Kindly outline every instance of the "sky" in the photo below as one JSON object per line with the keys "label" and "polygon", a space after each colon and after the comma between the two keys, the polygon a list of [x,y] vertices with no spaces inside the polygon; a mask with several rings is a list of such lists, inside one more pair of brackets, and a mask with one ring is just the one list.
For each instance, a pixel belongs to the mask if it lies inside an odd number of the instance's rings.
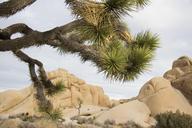
{"label": "sky", "polygon": [[[131,17],[126,15],[123,19],[130,29],[132,34],[135,35],[139,32],[149,30],[159,35],[160,39],[160,47],[157,51],[150,70],[141,75],[137,80],[123,83],[118,81],[112,81],[105,78],[104,74],[98,73],[97,68],[93,66],[90,62],[82,63],[77,55],[73,55],[69,54],[61,55],[54,49],[49,48],[48,46],[45,46],[38,48],[33,47],[23,50],[32,57],[41,60],[44,64],[46,70],[49,71],[55,70],[59,68],[63,68],[90,84],[101,86],[104,90],[106,94],[115,99],[122,98],[130,98],[138,95],[140,89],[147,81],[156,76],[162,76],[165,72],[171,68],[173,61],[182,56],[188,56],[192,57],[192,49],[191,45],[192,41],[192,18],[191,14],[192,10],[192,0],[151,0],[150,4],[145,8],[138,10],[138,12],[131,13]],[[36,30],[41,31],[45,31],[68,23],[74,19],[69,10],[64,3],[64,0],[39,0],[15,15],[8,18],[0,18],[0,27],[1,29],[15,23],[24,23]],[[13,89],[19,89],[27,86],[31,84],[27,65],[20,61],[9,52],[0,52],[0,90]],[[12,38],[18,37],[20,35],[13,35]],[[6,0],[0,0],[1,3]]]}

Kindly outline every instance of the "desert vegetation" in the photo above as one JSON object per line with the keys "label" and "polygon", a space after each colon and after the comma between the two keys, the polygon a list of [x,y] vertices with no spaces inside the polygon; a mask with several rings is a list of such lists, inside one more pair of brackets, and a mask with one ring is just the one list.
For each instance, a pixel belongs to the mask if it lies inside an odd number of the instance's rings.
{"label": "desert vegetation", "polygon": [[[93,118],[85,118],[79,117],[77,118],[72,118],[74,119],[73,121],[77,120],[77,123],[72,122],[70,123],[62,123],[61,121],[51,120],[43,118],[42,119],[38,119],[38,121],[24,121],[18,125],[18,128],[42,128],[46,127],[58,128],[93,128],[97,127],[98,128],[143,128],[143,127],[134,122],[130,121],[126,121],[128,122],[122,124],[118,124],[113,120],[107,120],[103,123],[99,123],[95,122]],[[192,116],[186,114],[180,113],[178,110],[176,113],[170,112],[160,114],[156,116],[157,124],[156,126],[152,126],[149,128],[191,128],[192,126]],[[65,122],[64,120],[63,122]],[[48,125],[49,123],[49,127]]]}
{"label": "desert vegetation", "polygon": [[[88,61],[93,62],[96,67],[98,67],[99,71],[105,73],[107,78],[124,81],[133,80],[138,77],[141,73],[148,69],[150,62],[153,58],[155,50],[158,46],[158,36],[148,31],[141,32],[135,36],[131,35],[127,26],[122,20],[122,16],[131,14],[129,13],[137,10],[148,4],[149,0],[106,0],[101,2],[87,0],[83,1],[75,0],[65,0],[65,3],[72,12],[72,15],[75,15],[76,19],[69,23],[44,32],[37,31],[30,27],[24,23],[13,24],[5,28],[0,29],[0,51],[2,52],[11,51],[15,56],[28,65],[31,79],[37,91],[36,97],[39,102],[39,104],[44,110],[49,111],[53,109],[52,104],[45,96],[44,92],[48,92],[49,96],[55,94],[58,90],[62,90],[64,86],[59,85],[55,85],[48,79],[42,62],[34,58],[32,58],[21,50],[25,48],[29,48],[33,46],[37,47],[47,45],[57,50],[61,53],[65,53],[78,54],[83,62]],[[19,11],[34,3],[36,0],[11,0],[0,3],[0,17],[8,17],[13,15]],[[24,36],[15,39],[11,39],[11,36],[16,33],[20,33]],[[38,72],[35,71],[37,67]]]}
{"label": "desert vegetation", "polygon": [[[42,32],[30,27],[24,23],[16,23],[4,28],[0,28],[0,52],[10,52],[17,58],[28,65],[29,72],[33,87],[31,90],[36,89],[24,98],[23,98],[20,91],[15,93],[17,102],[13,105],[14,98],[8,98],[8,101],[0,107],[1,113],[6,114],[9,110],[22,112],[21,108],[18,109],[18,106],[25,106],[23,111],[30,110],[28,105],[37,104],[38,112],[31,111],[34,115],[27,112],[0,117],[0,127],[7,128],[10,124],[22,128],[115,128],[144,128],[144,126],[151,128],[192,128],[191,93],[191,80],[192,62],[190,58],[186,57],[181,57],[173,63],[172,69],[164,74],[164,78],[160,77],[154,78],[146,83],[142,88],[138,96],[131,99],[117,100],[112,101],[104,94],[103,90],[95,86],[89,88],[83,80],[80,80],[62,70],[54,72],[51,79],[46,71],[42,62],[29,56],[23,49],[34,47],[47,46],[57,50],[59,54],[77,54],[83,62],[91,61],[93,65],[97,67],[99,72],[103,72],[106,78],[114,80],[118,80],[123,82],[137,79],[139,75],[148,70],[155,55],[155,51],[159,46],[159,39],[158,35],[146,30],[135,35],[132,34],[128,28],[128,24],[123,22],[123,16],[128,15],[145,7],[151,1],[147,0],[103,0],[99,1],[91,0],[65,0],[63,4],[71,10],[74,20],[61,26]],[[0,3],[0,19],[11,16],[28,7],[36,2],[36,0],[11,0]],[[57,98],[68,103],[60,105],[53,101]],[[129,117],[122,114],[130,114],[132,119],[124,119],[118,120],[117,117]],[[10,38],[16,33],[20,33],[23,36],[14,39]],[[117,116],[116,120],[111,119],[104,120],[114,115]],[[174,106],[170,112],[166,111],[170,106]],[[31,96],[35,92],[35,103]],[[183,112],[175,111],[177,107]],[[70,115],[64,117],[63,113]],[[31,89],[25,89],[26,93]],[[173,103],[171,99],[176,99]],[[158,105],[162,107],[159,110]],[[7,105],[7,109],[3,107]],[[130,112],[127,108],[131,108]],[[40,115],[35,115],[37,113]]]}
{"label": "desert vegetation", "polygon": [[192,116],[191,116],[187,114],[182,113],[178,111],[176,113],[170,112],[160,114],[156,116],[157,124],[156,128],[191,128],[192,126]]}

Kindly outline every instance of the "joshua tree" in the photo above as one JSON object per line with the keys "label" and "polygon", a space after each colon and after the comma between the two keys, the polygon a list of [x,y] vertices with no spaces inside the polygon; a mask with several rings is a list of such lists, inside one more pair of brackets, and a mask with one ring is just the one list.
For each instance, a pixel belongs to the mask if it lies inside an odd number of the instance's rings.
{"label": "joshua tree", "polygon": [[[158,38],[156,34],[152,34],[148,31],[140,33],[134,36],[131,35],[127,27],[122,20],[122,16],[126,15],[130,15],[131,12],[143,7],[150,1],[146,0],[104,0],[100,1],[88,0],[65,0],[66,5],[71,9],[72,13],[77,18],[71,22],[62,26],[43,32],[37,31],[23,23],[16,24],[0,29],[0,51],[3,52],[10,51],[18,58],[22,61],[28,64],[31,79],[37,91],[36,96],[39,102],[39,105],[47,110],[52,109],[51,104],[44,94],[44,90],[53,90],[56,88],[48,78],[42,63],[39,60],[32,58],[22,51],[23,48],[29,48],[33,46],[37,46],[48,45],[56,49],[60,52],[66,53],[77,54],[80,56],[83,62],[90,61],[94,63],[98,68],[100,72],[104,72],[107,78],[124,81],[133,80],[136,78],[147,69],[154,55],[154,52],[158,46]],[[0,17],[8,17],[14,14],[37,1],[35,0],[10,0],[6,2],[0,3]],[[18,32],[23,34],[23,36],[15,39],[10,38],[13,34]],[[38,67],[38,72],[34,69]]]}

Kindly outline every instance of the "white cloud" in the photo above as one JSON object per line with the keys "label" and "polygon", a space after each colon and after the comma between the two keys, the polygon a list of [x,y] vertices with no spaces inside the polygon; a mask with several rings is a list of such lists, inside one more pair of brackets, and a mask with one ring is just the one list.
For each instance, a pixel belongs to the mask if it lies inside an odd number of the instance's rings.
{"label": "white cloud", "polygon": [[150,5],[145,8],[138,13],[133,13],[133,19],[132,17],[129,21],[133,24],[136,24],[141,28],[156,30],[166,29],[166,30],[170,29],[185,28],[192,28],[191,22],[192,20],[192,16],[191,18],[190,13],[192,10],[192,2],[188,0],[181,0],[183,1],[177,0],[168,0],[170,1],[164,0],[152,0]]}

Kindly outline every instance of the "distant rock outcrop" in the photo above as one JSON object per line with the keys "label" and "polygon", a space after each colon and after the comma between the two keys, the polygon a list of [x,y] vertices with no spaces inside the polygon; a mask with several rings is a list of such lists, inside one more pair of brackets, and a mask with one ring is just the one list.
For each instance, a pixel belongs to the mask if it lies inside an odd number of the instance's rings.
{"label": "distant rock outcrop", "polygon": [[[66,87],[66,88],[63,92],[59,93],[54,96],[49,98],[53,103],[54,107],[57,108],[61,107],[64,108],[68,108],[76,106],[78,103],[80,99],[84,105],[93,105],[97,106],[110,107],[111,103],[109,97],[105,95],[103,90],[101,87],[89,85],[85,83],[86,82],[82,80],[67,72],[66,70],[62,69],[58,69],[58,70],[48,73],[48,77],[50,78],[53,83],[55,83],[59,81],[62,81]],[[16,91],[16,90],[7,91],[0,93],[0,114],[15,114],[25,112],[29,112],[30,114],[34,114],[38,113],[38,110],[35,98],[34,97],[35,90],[31,86],[26,88],[25,89]]]}
{"label": "distant rock outcrop", "polygon": [[149,108],[150,109],[153,116],[155,116],[155,115],[169,111],[176,112],[178,109],[181,113],[182,112],[192,115],[192,107],[188,101],[182,94],[180,91],[172,87],[170,81],[169,81],[166,79],[161,77],[157,77],[155,78],[154,78],[149,81],[142,87],[138,96],[138,100],[145,103]]}
{"label": "distant rock outcrop", "polygon": [[171,70],[167,71],[164,75],[165,78],[169,80],[170,80],[171,83],[173,87],[181,91],[182,93],[188,100],[191,104],[192,106],[192,59],[188,57],[184,56],[185,57],[181,57],[173,62],[173,65]]}

